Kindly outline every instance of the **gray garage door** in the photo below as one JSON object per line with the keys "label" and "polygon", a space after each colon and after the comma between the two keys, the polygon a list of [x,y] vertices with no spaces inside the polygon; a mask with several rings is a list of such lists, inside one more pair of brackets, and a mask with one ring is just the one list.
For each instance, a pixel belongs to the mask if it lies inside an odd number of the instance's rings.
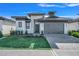
{"label": "gray garage door", "polygon": [[63,34],[64,32],[64,24],[62,23],[53,23],[49,22],[51,23],[44,23],[44,33],[47,34],[53,34],[51,33],[56,34]]}

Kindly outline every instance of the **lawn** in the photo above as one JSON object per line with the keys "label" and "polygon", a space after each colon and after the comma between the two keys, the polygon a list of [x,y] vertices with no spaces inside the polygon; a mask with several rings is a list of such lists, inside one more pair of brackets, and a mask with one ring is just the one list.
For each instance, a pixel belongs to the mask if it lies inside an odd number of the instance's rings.
{"label": "lawn", "polygon": [[20,37],[16,36],[11,36],[7,37],[3,39],[0,40],[0,47],[7,48],[24,48],[33,49],[37,49],[44,48],[42,49],[46,48],[44,49],[49,48],[50,48],[50,46],[47,41],[44,37],[31,37],[19,36]]}

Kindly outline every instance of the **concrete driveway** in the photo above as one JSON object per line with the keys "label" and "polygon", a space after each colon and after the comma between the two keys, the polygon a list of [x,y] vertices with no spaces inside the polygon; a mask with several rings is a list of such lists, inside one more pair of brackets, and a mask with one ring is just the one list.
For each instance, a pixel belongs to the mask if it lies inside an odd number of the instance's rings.
{"label": "concrete driveway", "polygon": [[49,43],[52,49],[52,53],[57,56],[79,56],[79,39],[74,37],[63,34],[47,34],[44,36],[48,39],[47,40]]}

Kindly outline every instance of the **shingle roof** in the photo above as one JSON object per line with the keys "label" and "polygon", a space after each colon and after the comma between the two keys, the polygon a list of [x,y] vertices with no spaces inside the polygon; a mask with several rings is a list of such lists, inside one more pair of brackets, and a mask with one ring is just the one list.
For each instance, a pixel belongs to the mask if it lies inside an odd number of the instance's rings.
{"label": "shingle roof", "polygon": [[46,18],[41,18],[36,20],[36,21],[41,22],[73,22],[73,19],[69,18],[59,17],[44,17]]}
{"label": "shingle roof", "polygon": [[28,16],[35,15],[46,15],[43,13],[28,13]]}
{"label": "shingle roof", "polygon": [[79,22],[79,18],[77,18],[74,20]]}
{"label": "shingle roof", "polygon": [[4,20],[14,22],[14,20],[6,18],[7,17],[0,16],[0,20]]}
{"label": "shingle roof", "polygon": [[26,20],[26,21],[31,19],[27,18],[27,16],[12,16],[12,18],[15,18],[17,20]]}

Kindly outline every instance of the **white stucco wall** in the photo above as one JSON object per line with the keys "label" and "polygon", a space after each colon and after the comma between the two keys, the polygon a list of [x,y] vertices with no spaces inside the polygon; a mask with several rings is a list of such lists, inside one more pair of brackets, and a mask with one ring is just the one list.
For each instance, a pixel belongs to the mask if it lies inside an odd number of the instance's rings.
{"label": "white stucco wall", "polygon": [[28,29],[27,30],[28,33],[32,33],[31,30],[31,23],[29,23],[30,28]]}
{"label": "white stucco wall", "polygon": [[[26,31],[27,30],[28,33],[31,33],[31,22],[30,24],[30,28],[29,29],[26,29],[26,23],[25,20],[17,20],[16,23],[16,30],[23,31],[24,35]],[[22,22],[22,27],[18,27],[18,22]]]}
{"label": "white stucco wall", "polygon": [[2,31],[3,35],[9,35],[11,30],[11,27],[13,26],[7,25],[2,25]]}
{"label": "white stucco wall", "polygon": [[78,22],[75,22],[71,23],[64,23],[64,34],[68,34],[68,31],[73,30],[78,30],[79,29],[79,25]]}
{"label": "white stucco wall", "polygon": [[2,29],[2,20],[0,20],[0,32]]}
{"label": "white stucco wall", "polygon": [[79,29],[79,22],[77,22],[78,24],[78,31]]}
{"label": "white stucco wall", "polygon": [[15,27],[15,22],[6,21],[2,21],[2,30],[1,30],[4,36],[5,35],[10,35],[10,31],[12,30],[16,30]]}
{"label": "white stucco wall", "polygon": [[31,15],[30,20],[31,18],[31,22],[30,26],[31,24],[30,28],[30,32],[33,33],[34,33],[34,29],[35,31],[34,26],[34,19],[37,19],[45,17],[42,15]]}
{"label": "white stucco wall", "polygon": [[[17,20],[16,23],[16,30],[20,31],[24,31],[22,32],[25,33],[26,29],[25,21],[23,20]],[[18,22],[22,22],[22,27],[18,27]]]}
{"label": "white stucco wall", "polygon": [[[40,18],[44,17],[41,15],[31,15],[30,17],[31,21],[30,24],[30,28],[29,29],[26,29],[26,26],[25,20],[16,20],[16,30],[22,30],[24,34],[26,30],[27,30],[28,33],[34,33],[34,20]],[[22,22],[22,27],[18,27],[18,22]]]}
{"label": "white stucco wall", "polygon": [[44,33],[44,23],[40,23],[40,35],[42,30]]}

